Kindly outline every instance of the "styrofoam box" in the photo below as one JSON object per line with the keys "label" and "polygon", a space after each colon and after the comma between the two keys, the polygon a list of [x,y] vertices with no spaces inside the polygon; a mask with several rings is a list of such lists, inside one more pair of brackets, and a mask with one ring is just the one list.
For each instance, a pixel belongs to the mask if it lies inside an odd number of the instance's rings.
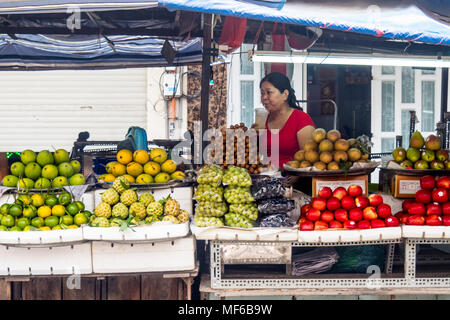
{"label": "styrofoam box", "polygon": [[315,242],[319,243],[336,242],[348,242],[371,241],[393,240],[397,240],[401,239],[402,231],[400,227],[389,227],[385,228],[381,228],[360,230],[334,230],[312,231],[298,231],[298,242]]}
{"label": "styrofoam box", "polygon": [[118,243],[102,241],[92,241],[92,260],[94,273],[107,273],[112,272],[116,273],[139,272],[157,272],[172,271],[191,270],[195,268],[196,244],[193,236],[168,241],[137,243]]}
{"label": "styrofoam box", "polygon": [[[158,201],[168,196],[169,195],[180,203],[180,208],[186,210],[192,217],[193,213],[193,187],[177,187],[179,188],[170,187],[168,188],[160,189],[139,189],[135,192],[137,192],[138,196],[146,192],[152,193],[156,201]],[[105,189],[99,189],[95,191],[95,207],[101,202],[101,194],[107,190]]]}
{"label": "styrofoam box", "polygon": [[446,226],[422,226],[402,225],[402,236],[405,238],[433,239],[450,239],[450,227]]}
{"label": "styrofoam box", "polygon": [[297,229],[281,228],[249,228],[217,227],[197,227],[193,224],[191,224],[191,230],[197,240],[219,240],[252,241],[296,241],[298,237]]}
{"label": "styrofoam box", "polygon": [[45,231],[32,231],[26,232],[22,231],[18,231],[0,232],[0,244],[16,244],[25,245],[52,244],[63,244],[72,242],[83,241],[83,235],[82,228],[78,228],[76,229],[57,230]]}
{"label": "styrofoam box", "polygon": [[0,275],[6,275],[16,276],[23,275],[56,275],[87,274],[92,273],[91,243],[76,244],[64,246],[30,247],[16,247],[0,245]]}
{"label": "styrofoam box", "polygon": [[149,225],[143,225],[136,227],[128,228],[121,232],[119,227],[110,227],[106,228],[96,227],[89,227],[87,226],[83,227],[83,238],[86,240],[107,240],[124,241],[147,240],[161,240],[182,237],[187,236],[190,231],[188,222],[180,224],[174,224],[168,221],[159,221]]}

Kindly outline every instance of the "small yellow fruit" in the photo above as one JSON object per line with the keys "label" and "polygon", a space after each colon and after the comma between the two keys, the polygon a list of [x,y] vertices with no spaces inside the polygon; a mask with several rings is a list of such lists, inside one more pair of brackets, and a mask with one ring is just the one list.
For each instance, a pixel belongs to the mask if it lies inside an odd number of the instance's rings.
{"label": "small yellow fruit", "polygon": [[126,173],[126,167],[125,165],[120,163],[116,163],[111,166],[111,174],[112,174],[116,177],[123,175]]}
{"label": "small yellow fruit", "polygon": [[122,164],[126,165],[132,161],[133,159],[133,154],[130,150],[122,149],[117,154],[117,161]]}
{"label": "small yellow fruit", "polygon": [[128,174],[124,174],[123,177],[125,177],[128,181],[130,183],[135,183],[135,178],[132,176]]}
{"label": "small yellow fruit", "polygon": [[150,151],[150,156],[151,160],[161,164],[167,159],[167,154],[165,150],[161,148],[155,148]]}
{"label": "small yellow fruit", "polygon": [[140,174],[136,179],[136,183],[141,184],[146,184],[153,183],[154,181],[153,177],[151,175],[144,173],[142,174]]}
{"label": "small yellow fruit", "polygon": [[152,161],[150,161],[144,165],[144,172],[151,175],[151,176],[155,176],[161,171],[161,167],[159,163]]}
{"label": "small yellow fruit", "polygon": [[98,181],[111,182],[113,182],[114,181],[116,177],[112,174],[107,173],[109,174],[104,174],[100,176],[99,175]]}
{"label": "small yellow fruit", "polygon": [[130,176],[136,177],[143,173],[143,168],[141,164],[135,162],[131,162],[126,166],[126,170],[127,174],[132,175]]}
{"label": "small yellow fruit", "polygon": [[170,174],[176,171],[177,165],[173,160],[167,160],[161,165],[161,169],[162,171]]}
{"label": "small yellow fruit", "polygon": [[38,208],[37,215],[42,218],[45,218],[51,215],[52,213],[52,208],[51,208],[48,206],[42,206]]}
{"label": "small yellow fruit", "polygon": [[39,230],[44,231],[51,231],[51,228],[47,226],[41,226],[40,228],[39,226]]}
{"label": "small yellow fruit", "polygon": [[119,162],[115,161],[112,161],[108,163],[107,163],[105,167],[107,173],[112,173],[112,169],[111,171],[113,165]]}
{"label": "small yellow fruit", "polygon": [[145,150],[136,150],[133,154],[133,161],[143,165],[144,164],[148,162],[150,158],[148,152]]}
{"label": "small yellow fruit", "polygon": [[170,178],[176,180],[180,180],[185,179],[186,176],[184,172],[180,171],[177,171],[173,172],[170,176]]}

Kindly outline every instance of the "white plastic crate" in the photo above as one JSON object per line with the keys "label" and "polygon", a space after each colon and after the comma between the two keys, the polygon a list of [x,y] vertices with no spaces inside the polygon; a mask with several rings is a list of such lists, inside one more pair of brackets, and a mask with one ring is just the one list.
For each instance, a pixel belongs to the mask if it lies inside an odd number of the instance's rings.
{"label": "white plastic crate", "polygon": [[202,240],[247,241],[297,241],[298,237],[297,228],[258,228],[260,227],[251,228],[217,227],[198,227],[191,223],[191,230],[192,232],[198,240]]}
{"label": "white plastic crate", "polygon": [[174,271],[191,270],[195,268],[196,245],[194,236],[167,241],[155,242],[118,243],[102,241],[92,241],[92,260],[94,273],[117,273],[140,272],[155,272]]}
{"label": "white plastic crate", "polygon": [[446,226],[422,226],[402,225],[402,236],[405,238],[433,239],[450,239],[450,227]]}
{"label": "white plastic crate", "polygon": [[63,246],[31,247],[19,247],[0,245],[0,275],[20,276],[21,275],[57,275],[88,274],[92,272],[91,243],[78,244]]}
{"label": "white plastic crate", "polygon": [[176,224],[166,221],[162,221],[156,222],[150,225],[143,225],[136,227],[128,228],[121,232],[119,227],[109,227],[105,228],[99,227],[91,227],[87,226],[83,227],[83,238],[86,240],[102,240],[125,241],[148,240],[162,240],[183,237],[188,235],[190,231],[188,222],[181,224]]}
{"label": "white plastic crate", "polygon": [[58,244],[68,244],[72,242],[77,242],[83,240],[83,235],[82,228],[75,229],[58,230],[44,231],[30,231],[26,232],[22,231],[16,231],[0,232],[0,244],[10,244],[25,245]]}
{"label": "white plastic crate", "polygon": [[371,241],[401,240],[402,232],[401,227],[388,227],[386,228],[382,228],[358,230],[334,230],[312,231],[298,231],[298,242],[319,243],[354,242]]}

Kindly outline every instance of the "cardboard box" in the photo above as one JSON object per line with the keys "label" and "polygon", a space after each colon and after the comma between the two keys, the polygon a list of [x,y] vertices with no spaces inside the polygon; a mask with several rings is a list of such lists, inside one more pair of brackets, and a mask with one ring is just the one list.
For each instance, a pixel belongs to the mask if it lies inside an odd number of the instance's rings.
{"label": "cardboard box", "polygon": [[421,189],[420,184],[420,176],[393,175],[391,183],[391,192],[394,197],[399,198],[415,198],[415,193]]}
{"label": "cardboard box", "polygon": [[362,187],[363,191],[363,195],[368,196],[368,175],[360,175],[356,176],[352,176],[332,177],[312,177],[312,196],[316,198],[318,190],[322,187],[327,186],[333,190],[339,187],[343,187],[346,189],[351,185],[358,185]]}

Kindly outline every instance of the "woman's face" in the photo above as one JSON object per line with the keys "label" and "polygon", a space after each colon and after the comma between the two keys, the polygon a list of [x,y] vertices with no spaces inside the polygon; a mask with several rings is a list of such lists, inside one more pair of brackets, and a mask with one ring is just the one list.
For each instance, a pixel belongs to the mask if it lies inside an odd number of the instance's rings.
{"label": "woman's face", "polygon": [[288,93],[288,89],[281,92],[274,86],[270,82],[266,81],[261,84],[260,91],[261,89],[261,102],[268,112],[273,112],[280,111],[287,103]]}

